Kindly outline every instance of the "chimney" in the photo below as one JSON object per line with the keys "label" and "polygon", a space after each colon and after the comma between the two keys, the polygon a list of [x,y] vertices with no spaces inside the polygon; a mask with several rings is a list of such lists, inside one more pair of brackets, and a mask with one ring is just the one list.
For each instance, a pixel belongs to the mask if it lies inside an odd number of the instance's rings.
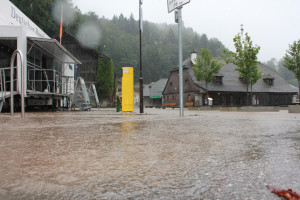
{"label": "chimney", "polygon": [[195,59],[197,58],[197,53],[194,49],[193,52],[191,54],[191,61],[194,65],[196,63]]}

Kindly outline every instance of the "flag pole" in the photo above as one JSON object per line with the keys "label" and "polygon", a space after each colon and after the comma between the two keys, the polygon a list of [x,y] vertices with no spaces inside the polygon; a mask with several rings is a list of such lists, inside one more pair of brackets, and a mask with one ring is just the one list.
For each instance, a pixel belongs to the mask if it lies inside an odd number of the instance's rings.
{"label": "flag pole", "polygon": [[59,39],[60,37],[60,43],[61,45],[62,36],[63,22],[63,6],[62,4],[61,15],[60,28]]}
{"label": "flag pole", "polygon": [[143,24],[142,7],[142,0],[139,0],[139,29],[140,45],[140,76],[139,80],[140,98],[140,113],[144,113],[143,96],[143,79],[142,62],[142,38]]}

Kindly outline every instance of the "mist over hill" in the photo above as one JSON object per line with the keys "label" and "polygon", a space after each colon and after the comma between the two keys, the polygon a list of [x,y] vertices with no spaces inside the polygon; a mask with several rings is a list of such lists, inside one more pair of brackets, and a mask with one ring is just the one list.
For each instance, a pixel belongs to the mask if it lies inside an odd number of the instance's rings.
{"label": "mist over hill", "polygon": [[[122,15],[113,17],[113,19],[101,18],[93,12],[83,14],[78,7],[74,7],[71,1],[64,0],[60,1],[50,0],[10,0],[14,4],[50,36],[54,36],[59,34],[60,13],[62,5],[64,12],[63,28],[80,38],[84,44],[96,49],[113,59],[117,76],[119,79],[122,73],[121,68],[127,66],[134,67],[135,75],[135,82],[137,82],[139,77],[139,20],[134,18],[132,14],[128,19]],[[142,38],[143,48],[143,71],[144,83],[148,83],[163,78],[167,78],[171,69],[178,65],[178,28],[177,24],[170,25],[168,24],[159,24],[143,21],[143,33]],[[182,34],[183,36],[183,59],[187,59],[192,51],[200,52],[200,48],[209,48],[212,52],[214,56],[220,56],[225,47],[217,38],[210,38],[205,34],[200,35],[192,29],[183,26]]]}

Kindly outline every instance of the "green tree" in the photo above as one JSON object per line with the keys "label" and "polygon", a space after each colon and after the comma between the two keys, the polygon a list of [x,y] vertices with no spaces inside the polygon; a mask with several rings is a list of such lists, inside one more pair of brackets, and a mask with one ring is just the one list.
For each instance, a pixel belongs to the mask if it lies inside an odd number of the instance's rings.
{"label": "green tree", "polygon": [[263,63],[267,66],[280,74],[281,77],[285,79],[288,83],[296,87],[298,86],[298,82],[296,78],[295,77],[294,73],[289,70],[285,67],[283,65],[284,60],[282,57],[282,59],[278,61],[274,58],[272,58],[268,61]]}
{"label": "green tree", "polygon": [[204,48],[208,48],[209,42],[208,43],[208,38],[206,34],[204,34],[201,36],[200,43],[200,47]]}
{"label": "green tree", "polygon": [[284,61],[283,63],[284,67],[285,67],[294,73],[295,77],[298,81],[299,92],[298,94],[300,99],[300,40],[296,41],[293,41],[295,42],[291,45],[289,45],[289,48],[286,53],[284,57]]}
{"label": "green tree", "polygon": [[193,40],[194,49],[193,47],[193,49],[198,51],[200,48],[201,50],[200,45],[200,40],[198,35],[196,33]]}
{"label": "green tree", "polygon": [[114,66],[114,64],[112,60],[109,60],[106,64],[99,56],[98,61],[98,69],[96,78],[97,80],[98,92],[101,100],[102,99],[109,98],[113,98],[113,93],[115,85]]}
{"label": "green tree", "polygon": [[260,47],[256,45],[254,47],[253,45],[250,37],[248,33],[244,33],[244,29],[242,24],[241,27],[241,32],[236,35],[233,40],[236,51],[234,52],[224,49],[224,53],[225,53],[230,57],[228,58],[224,57],[227,64],[232,63],[236,65],[237,66],[236,70],[239,74],[241,79],[245,80],[246,86],[246,93],[247,105],[249,105],[249,99],[248,95],[249,91],[249,82],[252,86],[258,80],[257,77],[259,77],[259,73],[257,65],[257,54],[259,53]]}
{"label": "green tree", "polygon": [[195,61],[197,63],[195,63],[193,68],[197,81],[205,81],[206,88],[206,98],[208,98],[208,83],[212,82],[214,79],[213,74],[217,74],[223,65],[223,63],[218,61],[218,59],[214,59],[210,50],[208,49],[201,49],[201,57],[197,57]]}
{"label": "green tree", "polygon": [[281,59],[278,63],[278,73],[290,84],[296,87],[298,86],[298,81],[295,77],[295,74],[289,70],[285,67],[283,65],[284,59]]}
{"label": "green tree", "polygon": [[278,63],[276,59],[275,58],[271,58],[269,61],[265,62],[264,61],[264,65],[268,66],[269,68],[273,69],[273,70],[278,72],[278,67],[277,63]]}
{"label": "green tree", "polygon": [[249,82],[250,82],[251,94],[251,101],[253,96],[252,92],[252,88],[255,83],[262,77],[262,73],[257,69],[259,68],[254,66],[256,65],[251,66],[254,68],[251,70],[251,76]]}

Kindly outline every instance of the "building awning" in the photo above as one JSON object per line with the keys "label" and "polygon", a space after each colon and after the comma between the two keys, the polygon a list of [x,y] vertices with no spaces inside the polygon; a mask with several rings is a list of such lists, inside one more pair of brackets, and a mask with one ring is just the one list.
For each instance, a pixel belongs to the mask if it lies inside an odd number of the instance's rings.
{"label": "building awning", "polygon": [[57,59],[61,62],[64,63],[68,63],[83,64],[75,57],[67,50],[55,39],[36,38],[32,37],[28,37],[28,41],[29,40]]}

